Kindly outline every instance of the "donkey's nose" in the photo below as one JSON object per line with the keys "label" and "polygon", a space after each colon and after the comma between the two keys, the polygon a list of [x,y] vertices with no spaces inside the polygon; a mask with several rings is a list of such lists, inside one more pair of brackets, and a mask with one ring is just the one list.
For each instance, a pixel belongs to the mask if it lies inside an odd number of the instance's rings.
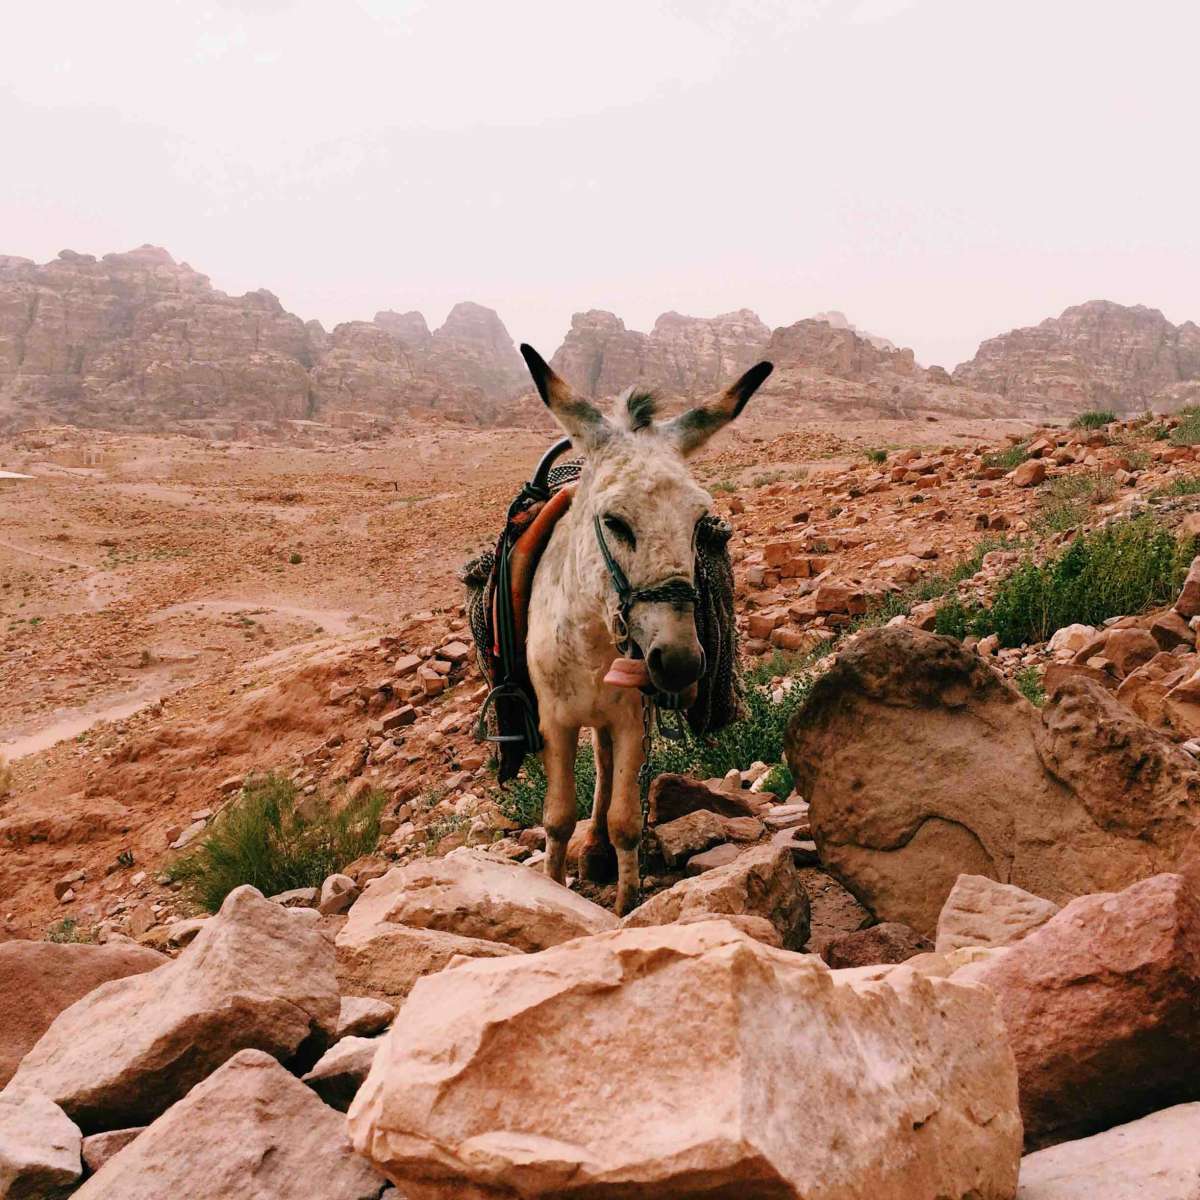
{"label": "donkey's nose", "polygon": [[658,689],[667,692],[682,692],[701,677],[703,659],[698,645],[693,646],[668,643],[653,646],[647,656],[647,664],[651,678]]}

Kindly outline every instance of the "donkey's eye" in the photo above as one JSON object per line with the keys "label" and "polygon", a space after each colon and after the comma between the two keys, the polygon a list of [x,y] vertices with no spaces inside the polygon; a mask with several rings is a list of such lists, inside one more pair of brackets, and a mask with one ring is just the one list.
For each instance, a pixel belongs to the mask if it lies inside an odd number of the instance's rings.
{"label": "donkey's eye", "polygon": [[621,541],[631,548],[636,547],[636,538],[630,526],[622,519],[609,513],[603,519],[605,526]]}

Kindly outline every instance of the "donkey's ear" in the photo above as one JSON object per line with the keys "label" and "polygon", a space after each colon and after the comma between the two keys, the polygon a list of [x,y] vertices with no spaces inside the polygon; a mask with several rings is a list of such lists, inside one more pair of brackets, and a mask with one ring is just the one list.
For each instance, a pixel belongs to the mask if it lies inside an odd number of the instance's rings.
{"label": "donkey's ear", "polygon": [[596,445],[607,437],[611,428],[601,412],[585,400],[575,397],[568,384],[554,372],[536,350],[527,344],[521,344],[519,349],[542,399],[561,426],[579,449]]}
{"label": "donkey's ear", "polygon": [[752,367],[725,391],[704,405],[689,409],[667,424],[665,428],[675,440],[682,454],[687,455],[698,449],[715,433],[738,416],[750,398],[773,371],[773,363],[764,361]]}

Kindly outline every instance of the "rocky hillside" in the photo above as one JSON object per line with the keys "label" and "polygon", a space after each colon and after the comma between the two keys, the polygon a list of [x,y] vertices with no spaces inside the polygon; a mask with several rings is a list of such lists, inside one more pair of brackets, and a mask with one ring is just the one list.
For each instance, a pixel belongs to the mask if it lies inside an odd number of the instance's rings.
{"label": "rocky hillside", "polygon": [[1171,411],[1200,399],[1200,327],[1190,321],[1174,326],[1158,310],[1139,305],[1126,307],[1101,299],[1066,309],[1060,317],[1047,319],[1036,326],[1018,329],[983,342],[973,359],[955,368],[954,381],[972,388],[995,392],[1020,403],[1030,400],[1048,402],[1065,414],[1103,407],[1124,416],[1146,410]]}
{"label": "rocky hillside", "polygon": [[493,419],[497,405],[520,390],[525,376],[511,339],[495,312],[472,303],[457,304],[442,327],[431,333],[421,314],[379,313],[374,322],[348,322],[329,332],[284,310],[277,298],[265,289],[234,298],[213,288],[208,279],[159,248],[144,246],[131,252],[96,257],[66,251],[42,266],[24,258],[0,257],[0,429],[58,422],[105,428],[167,430],[315,419],[353,424],[358,413],[390,419],[435,413],[484,425]]}

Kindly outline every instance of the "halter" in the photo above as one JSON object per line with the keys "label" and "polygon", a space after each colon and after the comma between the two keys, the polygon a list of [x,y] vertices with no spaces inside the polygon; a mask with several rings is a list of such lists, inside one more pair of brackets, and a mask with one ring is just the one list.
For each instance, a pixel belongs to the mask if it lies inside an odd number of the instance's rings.
{"label": "halter", "polygon": [[[615,559],[607,542],[599,515],[594,513],[593,520],[596,539],[618,601],[617,647],[623,655],[627,654],[632,642],[629,626],[629,614],[636,603],[660,602],[694,606],[698,600],[698,594],[692,583],[680,578],[669,579],[650,586],[634,589],[620,565]],[[680,693],[655,692],[655,702],[662,709],[679,709],[684,707]],[[705,668],[702,649],[701,675]]]}

